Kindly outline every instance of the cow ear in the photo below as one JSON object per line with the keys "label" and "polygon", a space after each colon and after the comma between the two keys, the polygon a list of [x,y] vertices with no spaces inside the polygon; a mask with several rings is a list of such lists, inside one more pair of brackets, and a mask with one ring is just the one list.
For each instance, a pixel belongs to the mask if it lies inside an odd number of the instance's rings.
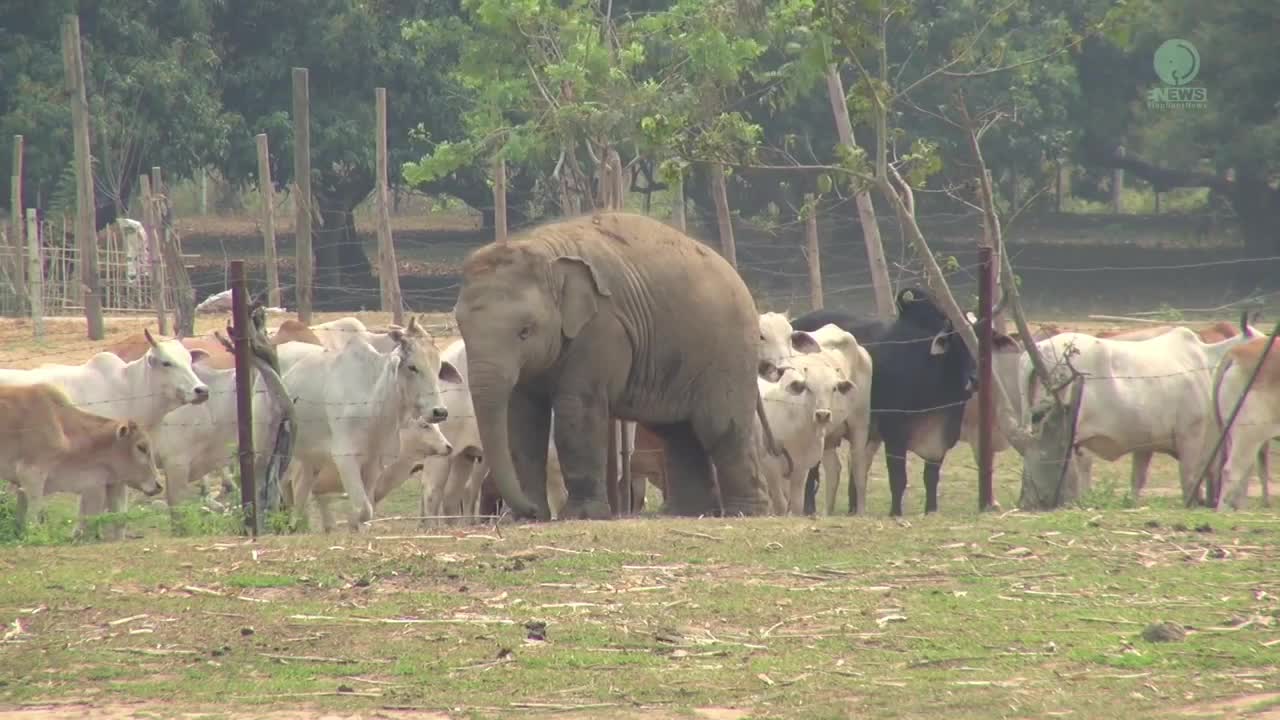
{"label": "cow ear", "polygon": [[801,353],[815,353],[820,352],[821,348],[816,339],[810,333],[803,331],[793,331],[790,337],[790,341],[793,349]]}
{"label": "cow ear", "polygon": [[211,356],[207,351],[197,348],[189,350],[191,358],[193,364],[209,360]]}
{"label": "cow ear", "polygon": [[575,338],[586,324],[595,316],[598,308],[598,297],[610,297],[610,291],[592,264],[587,260],[578,256],[559,256],[554,261],[555,276],[558,280],[559,288],[559,304],[562,320],[562,334],[569,339]]}
{"label": "cow ear", "polygon": [[932,338],[930,349],[930,354],[935,356],[945,355],[949,347],[951,330],[943,330]]}
{"label": "cow ear", "polygon": [[456,384],[462,384],[463,380],[458,370],[454,365],[447,361],[442,361],[438,375],[439,379],[446,382]]}

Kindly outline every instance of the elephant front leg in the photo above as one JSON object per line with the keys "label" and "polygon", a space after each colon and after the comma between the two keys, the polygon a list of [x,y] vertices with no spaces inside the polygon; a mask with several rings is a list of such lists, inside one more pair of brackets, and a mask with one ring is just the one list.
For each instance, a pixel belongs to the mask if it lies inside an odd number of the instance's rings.
{"label": "elephant front leg", "polygon": [[[545,399],[517,388],[510,397],[508,430],[510,453],[525,496],[538,507],[538,520],[551,520],[551,510],[547,498],[547,455],[552,424],[551,409]],[[557,404],[555,426],[559,430],[559,408]]]}
{"label": "elephant front leg", "polygon": [[[607,461],[608,433],[612,425],[605,397],[601,394],[564,393],[558,396],[554,403],[555,423],[555,443],[567,493],[567,499],[559,516],[565,519],[604,519],[612,516],[604,484]],[[543,481],[540,495],[534,499],[546,504],[545,467],[545,443],[543,443],[544,457],[540,467]]]}

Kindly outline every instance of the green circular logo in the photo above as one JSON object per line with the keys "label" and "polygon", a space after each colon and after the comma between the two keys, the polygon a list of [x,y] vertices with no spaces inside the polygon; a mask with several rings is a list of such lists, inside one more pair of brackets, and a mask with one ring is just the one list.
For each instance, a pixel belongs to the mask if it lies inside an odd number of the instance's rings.
{"label": "green circular logo", "polygon": [[1166,84],[1176,86],[1186,85],[1197,76],[1200,65],[1200,57],[1195,47],[1188,41],[1181,39],[1170,39],[1161,44],[1154,54],[1154,69],[1159,78]]}

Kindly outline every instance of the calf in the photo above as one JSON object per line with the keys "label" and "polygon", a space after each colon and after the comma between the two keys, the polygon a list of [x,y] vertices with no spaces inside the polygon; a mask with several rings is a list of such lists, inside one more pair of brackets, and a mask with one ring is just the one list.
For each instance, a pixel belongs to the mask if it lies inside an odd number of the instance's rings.
{"label": "calf", "polygon": [[[890,322],[860,320],[836,311],[814,311],[791,322],[795,330],[813,332],[830,323],[852,334],[869,353],[872,361],[871,405],[871,427],[866,458],[871,457],[883,441],[891,491],[891,516],[903,515],[902,503],[907,484],[906,453],[910,451],[925,460],[926,514],[938,510],[937,494],[941,465],[947,452],[958,441],[965,405],[976,383],[973,358],[943,312],[928,293],[918,287],[901,290],[897,297],[898,317]],[[810,472],[811,483],[816,484],[817,472]],[[862,506],[850,507],[850,512],[862,512]]]}
{"label": "calf", "polygon": [[161,491],[149,436],[136,422],[111,420],[76,408],[61,390],[50,384],[40,383],[30,385],[0,387],[0,415],[11,422],[0,439],[0,471],[17,486],[17,523],[24,527],[28,515],[37,512],[43,497],[55,491],[81,494],[81,522],[105,508],[116,511],[121,509],[126,484],[150,496]]}
{"label": "calf", "polygon": [[758,377],[759,392],[764,401],[765,412],[776,441],[787,450],[793,462],[788,468],[782,459],[764,452],[763,429],[758,421],[755,428],[755,440],[759,448],[773,512],[780,514],[801,515],[804,509],[804,486],[808,471],[822,460],[825,440],[831,429],[841,427],[847,419],[848,398],[854,388],[841,369],[846,360],[834,351],[820,351],[790,358],[780,369],[780,376],[777,383]]}
{"label": "calf", "polygon": [[1226,458],[1221,470],[1221,496],[1216,501],[1216,508],[1237,510],[1243,507],[1247,496],[1248,481],[1255,467],[1261,479],[1263,504],[1269,506],[1269,475],[1267,467],[1267,447],[1271,439],[1280,435],[1280,348],[1272,347],[1263,359],[1269,341],[1266,337],[1260,337],[1232,347],[1215,371],[1213,383],[1213,398],[1215,413],[1215,426],[1219,434],[1256,370],[1257,375],[1233,424],[1223,449]]}
{"label": "calf", "polygon": [[[1063,333],[1036,344],[1049,365],[1066,363],[1071,347],[1070,365],[1086,377],[1077,419],[1075,445],[1111,461],[1130,453],[1164,453],[1178,459],[1184,501],[1189,499],[1211,450],[1213,421],[1211,397],[1212,372],[1229,350],[1252,337],[1247,326],[1243,334],[1214,344],[1205,343],[1188,328],[1176,328],[1150,339],[1134,341],[1104,339],[1078,333]],[[1023,395],[1022,412],[1024,422],[1030,421],[1042,390],[1034,377],[1029,357],[1020,358],[1019,375]],[[1133,463],[1132,495],[1137,500],[1147,480],[1146,463]],[[1216,476],[1217,468],[1210,468],[1210,476]]]}
{"label": "calf", "polygon": [[456,369],[458,382],[444,381],[441,387],[443,400],[449,416],[439,427],[455,451],[448,457],[434,457],[426,459],[421,476],[422,486],[421,514],[425,524],[434,524],[434,519],[444,516],[460,515],[464,518],[474,515],[482,477],[476,475],[481,472],[482,450],[468,383],[468,367],[464,342],[460,338],[448,346],[441,355],[442,360]]}

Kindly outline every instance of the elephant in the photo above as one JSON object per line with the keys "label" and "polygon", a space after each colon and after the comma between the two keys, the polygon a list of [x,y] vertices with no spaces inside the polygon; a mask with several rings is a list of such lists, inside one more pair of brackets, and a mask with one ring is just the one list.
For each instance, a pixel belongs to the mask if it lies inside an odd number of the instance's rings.
{"label": "elephant", "polygon": [[469,353],[470,387],[480,438],[498,490],[516,518],[548,520],[546,470],[552,410],[555,414],[554,437],[568,495],[560,519],[594,519],[610,517],[604,482],[610,416],[643,423],[664,441],[670,490],[663,511],[675,515],[762,514],[769,510],[767,490],[752,437],[754,422],[763,415],[757,388],[759,325],[755,302],[735,268],[709,247],[650,217],[622,212],[600,212],[547,224],[475,250],[466,257],[454,316]]}

